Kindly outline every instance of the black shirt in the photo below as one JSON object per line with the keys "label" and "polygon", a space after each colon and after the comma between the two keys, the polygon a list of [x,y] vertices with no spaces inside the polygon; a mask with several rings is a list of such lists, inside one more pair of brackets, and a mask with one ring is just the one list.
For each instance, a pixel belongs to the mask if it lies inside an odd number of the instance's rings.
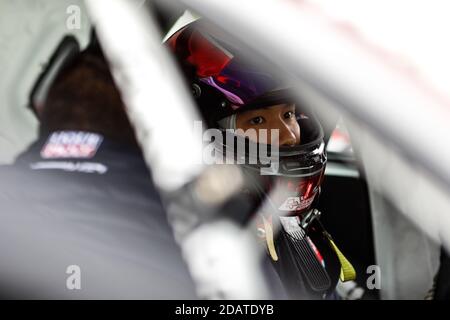
{"label": "black shirt", "polygon": [[[35,143],[11,166],[0,166],[0,289],[0,294],[5,297],[30,298],[81,298],[196,299],[194,286],[168,223],[157,192],[152,184],[151,177],[139,149],[114,143],[95,133],[63,131],[51,133]],[[80,290],[70,285],[72,270],[72,266],[79,267]]]}

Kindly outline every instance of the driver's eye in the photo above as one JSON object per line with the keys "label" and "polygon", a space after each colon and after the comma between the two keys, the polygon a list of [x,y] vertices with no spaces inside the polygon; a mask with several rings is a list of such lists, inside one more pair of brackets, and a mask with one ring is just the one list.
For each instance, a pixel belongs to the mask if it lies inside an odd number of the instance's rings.
{"label": "driver's eye", "polygon": [[285,119],[291,119],[295,117],[295,112],[289,111],[285,113],[284,116]]}
{"label": "driver's eye", "polygon": [[258,125],[263,123],[264,122],[264,118],[260,116],[256,117],[255,117],[250,120],[250,123],[253,125]]}

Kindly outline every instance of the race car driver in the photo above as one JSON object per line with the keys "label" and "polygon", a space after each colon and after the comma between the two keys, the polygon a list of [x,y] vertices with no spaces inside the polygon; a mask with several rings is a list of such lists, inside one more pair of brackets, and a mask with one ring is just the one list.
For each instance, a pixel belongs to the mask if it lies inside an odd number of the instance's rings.
{"label": "race car driver", "polygon": [[[229,153],[224,151],[232,144],[234,160],[248,160],[243,163],[250,185],[241,191],[252,201],[258,199],[260,203],[269,202],[269,207],[259,211],[255,230],[259,235],[275,268],[291,298],[309,299],[332,298],[339,276],[343,281],[355,279],[354,269],[341,253],[332,238],[323,228],[318,218],[319,212],[313,206],[319,195],[326,162],[322,128],[311,107],[298,100],[292,87],[280,78],[268,62],[262,63],[240,44],[238,45],[224,33],[208,22],[198,20],[183,27],[168,37],[166,44],[174,53],[208,127],[221,130],[226,142],[217,146],[218,152],[229,158]],[[268,175],[261,175],[263,162],[259,154],[252,154],[251,150],[259,150],[267,147],[278,156],[278,171]],[[246,146],[245,152],[235,147],[244,138]],[[281,186],[284,193],[274,195],[271,191]],[[277,236],[273,229],[281,229]],[[241,214],[253,216],[255,212]],[[249,161],[256,157],[257,161]]]}

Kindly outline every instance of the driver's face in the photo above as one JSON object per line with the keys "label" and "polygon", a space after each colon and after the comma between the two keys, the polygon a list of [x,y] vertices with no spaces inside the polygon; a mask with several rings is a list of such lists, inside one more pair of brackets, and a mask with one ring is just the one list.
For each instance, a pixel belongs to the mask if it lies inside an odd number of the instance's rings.
{"label": "driver's face", "polygon": [[[280,104],[264,108],[246,111],[236,115],[236,127],[245,131],[252,128],[256,129],[257,137],[253,134],[246,134],[249,139],[255,142],[262,143],[271,143],[283,146],[291,146],[300,144],[300,127],[296,119],[294,104]],[[271,133],[271,129],[279,129],[279,141],[272,141]],[[257,133],[259,129],[267,129],[267,135]]]}

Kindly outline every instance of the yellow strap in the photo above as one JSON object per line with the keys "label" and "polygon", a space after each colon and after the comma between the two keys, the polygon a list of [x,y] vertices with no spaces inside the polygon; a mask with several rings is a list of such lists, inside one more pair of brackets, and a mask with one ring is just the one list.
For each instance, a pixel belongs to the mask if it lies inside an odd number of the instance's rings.
{"label": "yellow strap", "polygon": [[340,279],[343,283],[344,282],[357,279],[356,278],[356,272],[353,266],[352,265],[342,253],[331,238],[328,238],[333,249],[337,255],[341,265]]}
{"label": "yellow strap", "polygon": [[273,236],[273,231],[272,226],[270,222],[266,220],[266,219],[263,215],[263,219],[265,231],[265,236],[268,249],[270,255],[273,261],[278,261],[278,257],[275,248]]}

